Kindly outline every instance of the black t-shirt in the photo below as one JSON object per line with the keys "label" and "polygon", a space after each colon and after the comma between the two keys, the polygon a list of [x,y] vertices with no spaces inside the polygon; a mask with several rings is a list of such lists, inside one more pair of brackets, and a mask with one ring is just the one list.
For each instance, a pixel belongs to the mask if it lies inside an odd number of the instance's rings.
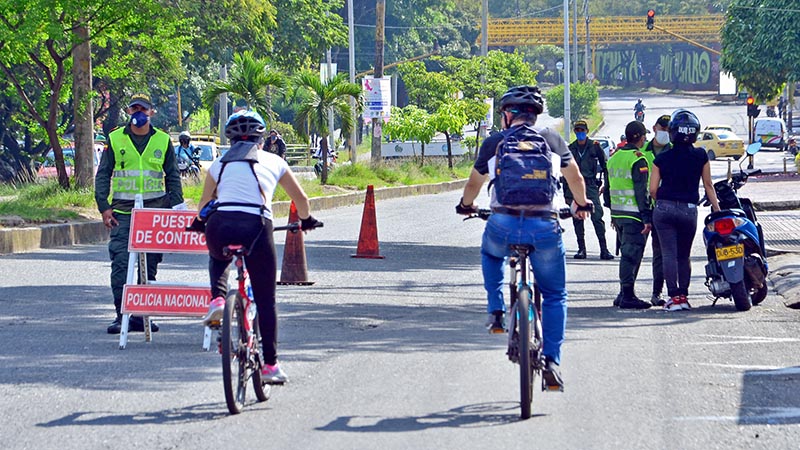
{"label": "black t-shirt", "polygon": [[704,165],[709,163],[708,156],[703,148],[697,148],[690,146],[674,146],[669,150],[657,155],[653,164],[659,168],[661,180],[657,193],[657,200],[670,200],[697,204],[700,198],[698,190]]}

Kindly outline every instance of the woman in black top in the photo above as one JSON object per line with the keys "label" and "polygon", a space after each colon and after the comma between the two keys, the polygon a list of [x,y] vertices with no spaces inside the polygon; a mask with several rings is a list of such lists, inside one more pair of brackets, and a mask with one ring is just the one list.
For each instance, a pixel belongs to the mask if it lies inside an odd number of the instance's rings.
{"label": "woman in black top", "polygon": [[699,201],[698,185],[702,177],[705,191],[714,211],[720,210],[711,178],[710,165],[705,149],[693,147],[700,129],[699,119],[689,111],[680,109],[673,112],[669,125],[670,138],[673,148],[661,153],[655,158],[650,176],[650,195],[657,201],[653,213],[653,222],[659,236],[662,251],[664,276],[670,298],[664,306],[667,311],[687,310],[691,308],[687,300],[688,290],[691,274],[690,253],[697,226],[697,205]]}

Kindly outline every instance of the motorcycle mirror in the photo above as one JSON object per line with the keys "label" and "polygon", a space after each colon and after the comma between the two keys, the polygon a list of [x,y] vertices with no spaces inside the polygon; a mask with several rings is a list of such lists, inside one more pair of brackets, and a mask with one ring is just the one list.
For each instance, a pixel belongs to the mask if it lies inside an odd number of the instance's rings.
{"label": "motorcycle mirror", "polygon": [[749,155],[753,155],[757,153],[760,149],[762,145],[760,142],[754,142],[747,146],[746,153]]}

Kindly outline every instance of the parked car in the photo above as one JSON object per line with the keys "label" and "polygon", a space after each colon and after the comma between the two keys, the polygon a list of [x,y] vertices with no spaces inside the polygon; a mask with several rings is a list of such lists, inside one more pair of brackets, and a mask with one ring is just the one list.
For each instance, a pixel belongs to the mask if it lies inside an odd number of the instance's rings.
{"label": "parked car", "polygon": [[615,149],[616,145],[612,138],[608,136],[597,135],[590,138],[599,143],[605,154],[607,161],[610,156],[611,149]]}
{"label": "parked car", "polygon": [[704,130],[698,134],[698,137],[695,146],[705,148],[708,155],[709,160],[714,160],[721,157],[732,157],[737,160],[744,154],[744,140],[732,132],[721,130]]}
{"label": "parked car", "polygon": [[713,125],[709,125],[705,126],[703,130],[713,130],[726,131],[732,133],[734,132],[733,127],[728,125],[711,124]]}
{"label": "parked car", "polygon": [[201,168],[208,172],[212,162],[217,158],[221,156],[219,149],[215,143],[203,141],[197,142],[193,141],[191,144],[200,149],[200,162]]}
{"label": "parked car", "polygon": [[780,150],[784,150],[787,145],[788,138],[786,125],[782,119],[778,118],[760,118],[755,120],[754,125],[754,142],[761,142],[762,148],[769,147]]}
{"label": "parked car", "polygon": [[[50,150],[45,156],[41,162],[37,164],[37,176],[40,178],[52,178],[57,177],[57,170],[55,162],[55,155],[53,150]],[[67,175],[71,178],[74,174],[74,164],[75,150],[71,147],[66,147],[62,149]],[[102,154],[103,146],[99,146],[95,145],[95,150],[93,153],[93,163],[95,174]]]}

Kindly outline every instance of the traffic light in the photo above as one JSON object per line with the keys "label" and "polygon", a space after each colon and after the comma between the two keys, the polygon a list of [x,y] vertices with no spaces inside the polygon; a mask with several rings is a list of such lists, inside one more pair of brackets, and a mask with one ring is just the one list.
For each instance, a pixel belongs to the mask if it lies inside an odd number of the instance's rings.
{"label": "traffic light", "polygon": [[750,117],[757,118],[760,113],[760,108],[755,104],[755,100],[752,96],[748,96],[747,101],[746,99],[747,107],[747,113],[748,117]]}
{"label": "traffic light", "polygon": [[648,30],[653,30],[654,26],[654,22],[655,12],[653,9],[649,9],[647,13],[647,20],[646,24]]}

